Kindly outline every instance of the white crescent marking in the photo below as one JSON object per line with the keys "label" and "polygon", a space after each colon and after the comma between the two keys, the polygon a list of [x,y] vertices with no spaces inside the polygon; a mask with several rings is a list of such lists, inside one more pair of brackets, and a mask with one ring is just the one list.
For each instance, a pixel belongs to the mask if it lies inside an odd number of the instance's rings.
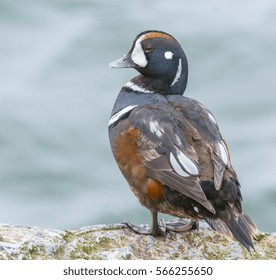
{"label": "white crescent marking", "polygon": [[179,61],[177,71],[174,79],[172,83],[171,82],[171,87],[175,85],[178,81],[181,75],[182,71],[182,61],[180,57]]}
{"label": "white crescent marking", "polygon": [[117,121],[123,116],[134,108],[138,106],[139,105],[130,105],[122,109],[116,113],[112,115],[108,123],[108,127],[109,127],[114,123]]}

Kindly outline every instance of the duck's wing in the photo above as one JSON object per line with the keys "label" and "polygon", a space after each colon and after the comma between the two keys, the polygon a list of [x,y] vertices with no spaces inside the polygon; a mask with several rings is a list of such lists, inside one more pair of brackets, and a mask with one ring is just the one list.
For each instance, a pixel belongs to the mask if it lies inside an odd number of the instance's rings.
{"label": "duck's wing", "polygon": [[145,107],[137,107],[130,114],[128,119],[131,125],[139,131],[137,142],[138,151],[142,162],[147,168],[148,175],[175,190],[193,199],[198,202],[211,212],[215,214],[215,210],[211,202],[207,199],[205,194],[200,185],[200,169],[197,152],[189,142],[186,136],[185,124],[182,112],[177,112],[172,108],[162,108],[162,106],[149,106]]}

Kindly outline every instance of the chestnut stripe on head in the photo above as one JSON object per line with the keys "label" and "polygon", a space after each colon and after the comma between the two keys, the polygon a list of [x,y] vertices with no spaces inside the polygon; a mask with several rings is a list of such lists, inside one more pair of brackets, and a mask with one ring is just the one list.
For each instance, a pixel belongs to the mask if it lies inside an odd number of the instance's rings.
{"label": "chestnut stripe on head", "polygon": [[149,32],[144,34],[140,37],[143,41],[144,40],[158,38],[162,38],[164,39],[176,41],[175,38],[170,35],[169,34],[157,31],[151,31],[153,32]]}

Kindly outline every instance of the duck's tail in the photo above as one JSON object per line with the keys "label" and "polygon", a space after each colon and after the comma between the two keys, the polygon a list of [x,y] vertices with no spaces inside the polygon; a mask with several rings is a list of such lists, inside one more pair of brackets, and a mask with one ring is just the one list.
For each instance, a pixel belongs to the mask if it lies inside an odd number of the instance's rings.
{"label": "duck's tail", "polygon": [[239,213],[235,207],[230,207],[230,206],[225,209],[226,216],[222,213],[221,217],[211,218],[206,216],[205,219],[212,228],[216,231],[228,237],[235,238],[250,252],[250,249],[254,249],[253,241],[252,241],[258,230],[255,224],[245,212]]}

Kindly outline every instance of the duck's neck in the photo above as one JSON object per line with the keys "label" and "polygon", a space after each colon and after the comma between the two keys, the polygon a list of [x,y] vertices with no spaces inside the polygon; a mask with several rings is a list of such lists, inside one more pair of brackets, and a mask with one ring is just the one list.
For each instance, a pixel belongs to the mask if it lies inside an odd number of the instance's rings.
{"label": "duck's neck", "polygon": [[162,95],[183,95],[187,85],[188,75],[188,66],[185,60],[184,64],[180,58],[177,70],[175,73],[170,73],[167,75],[163,75],[159,77],[157,76],[152,76],[138,75],[130,81],[137,85],[138,85],[146,90],[161,94]]}

